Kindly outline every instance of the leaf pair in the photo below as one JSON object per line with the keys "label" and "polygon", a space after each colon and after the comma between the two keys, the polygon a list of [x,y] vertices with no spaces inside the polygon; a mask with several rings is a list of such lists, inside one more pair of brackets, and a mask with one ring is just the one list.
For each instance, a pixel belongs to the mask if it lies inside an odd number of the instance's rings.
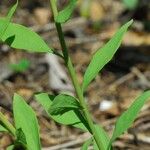
{"label": "leaf pair", "polygon": [[18,3],[18,0],[17,2],[10,10],[8,14],[5,18],[1,18],[0,21],[0,39],[11,47],[13,48],[26,50],[30,52],[52,52],[52,49],[50,48],[49,47],[39,35],[28,28],[18,24],[12,23],[11,24],[11,19],[17,7]]}
{"label": "leaf pair", "polygon": [[90,130],[85,119],[82,114],[81,111],[82,108],[80,106],[77,100],[73,97],[68,95],[62,94],[61,94],[57,96],[49,95],[46,93],[42,93],[35,96],[37,101],[43,106],[47,113],[50,117],[51,118],[55,121],[61,124],[75,126],[73,127],[79,128],[85,131],[86,131]]}

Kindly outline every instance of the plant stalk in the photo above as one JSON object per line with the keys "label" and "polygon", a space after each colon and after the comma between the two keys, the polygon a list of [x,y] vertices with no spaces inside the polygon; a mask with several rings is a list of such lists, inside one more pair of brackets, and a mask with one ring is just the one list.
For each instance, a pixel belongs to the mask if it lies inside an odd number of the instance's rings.
{"label": "plant stalk", "polygon": [[[99,138],[98,134],[96,130],[89,111],[88,112],[88,107],[83,96],[83,93],[77,78],[74,67],[73,66],[71,59],[68,54],[68,49],[66,45],[66,43],[64,37],[64,36],[61,25],[62,24],[58,23],[55,22],[56,27],[59,38],[59,39],[61,46],[64,57],[64,60],[65,62],[69,73],[73,84],[75,89],[76,94],[79,100],[81,107],[82,105],[84,115],[87,121],[92,133],[91,133],[93,136],[99,149],[100,150],[104,150],[103,144],[102,143]],[[54,14],[54,18],[55,20],[55,16],[56,18],[58,14],[56,3],[56,1],[54,0],[50,0],[50,2],[53,14]]]}
{"label": "plant stalk", "polygon": [[15,131],[16,133],[16,130],[11,123],[7,120],[5,116],[0,112],[0,121],[9,132],[14,136],[16,136]]}

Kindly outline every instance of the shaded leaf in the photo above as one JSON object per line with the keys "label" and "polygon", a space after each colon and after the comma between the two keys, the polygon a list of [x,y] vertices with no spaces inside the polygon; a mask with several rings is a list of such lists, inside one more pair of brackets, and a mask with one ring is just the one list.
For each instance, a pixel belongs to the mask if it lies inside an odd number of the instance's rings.
{"label": "shaded leaf", "polygon": [[8,132],[8,130],[4,127],[1,125],[0,126],[0,132]]}
{"label": "shaded leaf", "polygon": [[12,70],[16,72],[22,72],[26,71],[29,67],[30,65],[30,61],[26,59],[21,59],[18,63],[14,64],[11,64],[9,65]]}
{"label": "shaded leaf", "polygon": [[79,128],[85,131],[89,131],[87,130],[89,129],[87,124],[84,118],[78,110],[67,110],[69,111],[62,113],[64,114],[52,115],[50,114],[49,111],[53,101],[55,97],[56,96],[50,95],[46,94],[48,93],[43,93],[35,95],[37,101],[43,106],[50,118],[51,118],[55,121],[61,124],[67,125],[71,125],[77,128]]}
{"label": "shaded leaf", "polygon": [[22,130],[25,135],[28,149],[33,150],[41,150],[40,140],[39,135],[39,128],[37,119],[35,114],[31,107],[27,105],[23,98],[17,94],[14,95],[13,104],[13,111],[15,123],[16,129],[22,129]]}
{"label": "shaded leaf", "polygon": [[76,98],[73,97],[69,95],[63,94],[61,94],[55,97],[49,110],[49,113],[52,115],[57,115],[63,112],[64,111],[68,111],[68,109],[70,110],[75,109],[79,109],[81,108],[79,103]]}
{"label": "shaded leaf", "polygon": [[[95,125],[96,130],[98,134],[99,138],[101,142],[102,147],[103,145],[103,150],[108,150],[109,143],[110,139],[108,135],[102,127],[98,125]],[[94,139],[94,143],[93,147],[94,145],[94,150],[99,150],[99,149]]]}
{"label": "shaded leaf", "polygon": [[69,4],[61,11],[58,13],[58,15],[55,19],[56,22],[60,23],[64,23],[69,20],[69,19],[71,16],[73,11],[74,11],[76,4],[77,0],[70,0]]}
{"label": "shaded leaf", "polygon": [[[39,35],[31,30],[30,29],[18,24],[13,23],[9,23],[9,24],[2,37],[2,41],[9,45],[9,46],[13,48],[26,50],[30,52],[52,52],[52,51]],[[0,19],[0,28],[3,23],[4,25],[5,20],[4,19]]]}
{"label": "shaded leaf", "polygon": [[85,73],[82,86],[83,90],[85,90],[89,84],[95,77],[99,72],[112,58],[115,53],[119,47],[121,43],[122,39],[128,28],[132,23],[133,22],[132,20],[130,21],[121,27],[112,38],[112,39],[107,42],[109,43],[107,43],[101,48],[97,50],[95,54],[94,54],[90,63]]}
{"label": "shaded leaf", "polygon": [[88,147],[92,144],[93,140],[93,137],[90,138],[84,142],[84,143],[81,148],[81,150],[88,150]]}
{"label": "shaded leaf", "polygon": [[20,128],[16,130],[16,133],[17,139],[15,143],[16,146],[16,144],[19,145],[23,145],[25,148],[26,143],[27,145],[25,134],[23,132],[21,128]]}
{"label": "shaded leaf", "polygon": [[145,92],[136,99],[133,103],[118,119],[116,123],[112,138],[111,139],[110,144],[118,137],[130,127],[135,119],[140,110],[144,104],[149,98],[150,100],[150,91],[147,91]]}

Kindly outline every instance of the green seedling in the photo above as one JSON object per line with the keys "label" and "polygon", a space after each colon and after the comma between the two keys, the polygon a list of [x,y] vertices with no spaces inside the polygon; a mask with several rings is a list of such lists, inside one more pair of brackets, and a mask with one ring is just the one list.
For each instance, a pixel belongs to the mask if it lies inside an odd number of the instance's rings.
{"label": "green seedling", "polygon": [[[147,91],[141,94],[124,113],[120,116],[116,122],[115,128],[111,137],[107,133],[100,125],[94,123],[93,121],[86,102],[84,98],[84,93],[87,89],[89,85],[106,64],[111,60],[121,44],[123,37],[133,22],[132,20],[124,24],[114,35],[103,47],[98,49],[93,55],[89,64],[85,72],[83,80],[82,85],[79,84],[76,73],[71,60],[62,29],[62,24],[69,20],[72,14],[76,4],[77,0],[70,0],[68,5],[64,9],[60,11],[57,10],[57,0],[50,0],[51,7],[53,14],[58,35],[62,51],[62,54],[57,53],[55,49],[48,46],[39,35],[28,28],[21,25],[17,24],[11,22],[12,15],[14,14],[17,4],[12,7],[8,13],[7,17],[0,19],[0,37],[1,41],[7,44],[13,48],[25,50],[31,52],[41,52],[52,53],[63,59],[70,75],[76,94],[76,98],[70,95],[64,94],[54,95],[50,95],[46,93],[42,93],[35,95],[36,100],[41,104],[47,113],[49,117],[58,123],[75,127],[85,132],[89,132],[91,136],[83,145],[80,150],[87,150],[90,145],[92,145],[94,150],[111,150],[113,142],[131,126],[140,110],[144,104],[150,97],[150,90]],[[39,128],[35,113],[25,102],[21,96],[15,94],[13,102],[14,126],[6,119],[2,113],[0,113],[0,132],[7,132],[13,135],[15,140],[13,145],[7,148],[9,150],[14,150],[18,149],[27,150],[41,150],[41,147],[39,135]]]}
{"label": "green seedling", "polygon": [[12,70],[16,72],[17,72],[21,73],[26,71],[30,66],[30,61],[27,59],[21,59],[18,63],[14,64],[9,64],[9,66],[11,69]]}

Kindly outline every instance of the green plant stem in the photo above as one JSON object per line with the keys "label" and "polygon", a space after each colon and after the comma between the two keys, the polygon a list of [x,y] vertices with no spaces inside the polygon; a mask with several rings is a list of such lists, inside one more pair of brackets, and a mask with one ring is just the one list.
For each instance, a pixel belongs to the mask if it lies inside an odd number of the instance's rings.
{"label": "green plant stem", "polygon": [[[68,51],[64,37],[64,36],[61,25],[60,23],[55,23],[57,30],[59,38],[59,39],[63,53],[65,62],[68,70],[71,77],[71,79],[75,89],[77,95],[81,106],[82,106],[84,115],[92,132],[92,134],[96,142],[99,149],[100,150],[104,150],[103,144],[102,143],[99,139],[99,137],[94,125],[93,120],[92,122],[92,118],[88,110],[88,107],[84,99],[82,90],[78,81],[77,78],[74,67],[73,66],[71,59],[68,55]],[[52,7],[51,6],[54,16],[54,18],[57,17],[58,13],[56,4],[55,2],[57,1],[53,0],[50,0],[51,5]]]}
{"label": "green plant stem", "polygon": [[17,135],[15,134],[16,130],[10,122],[6,119],[4,115],[0,112],[0,121],[9,132],[14,136]]}

